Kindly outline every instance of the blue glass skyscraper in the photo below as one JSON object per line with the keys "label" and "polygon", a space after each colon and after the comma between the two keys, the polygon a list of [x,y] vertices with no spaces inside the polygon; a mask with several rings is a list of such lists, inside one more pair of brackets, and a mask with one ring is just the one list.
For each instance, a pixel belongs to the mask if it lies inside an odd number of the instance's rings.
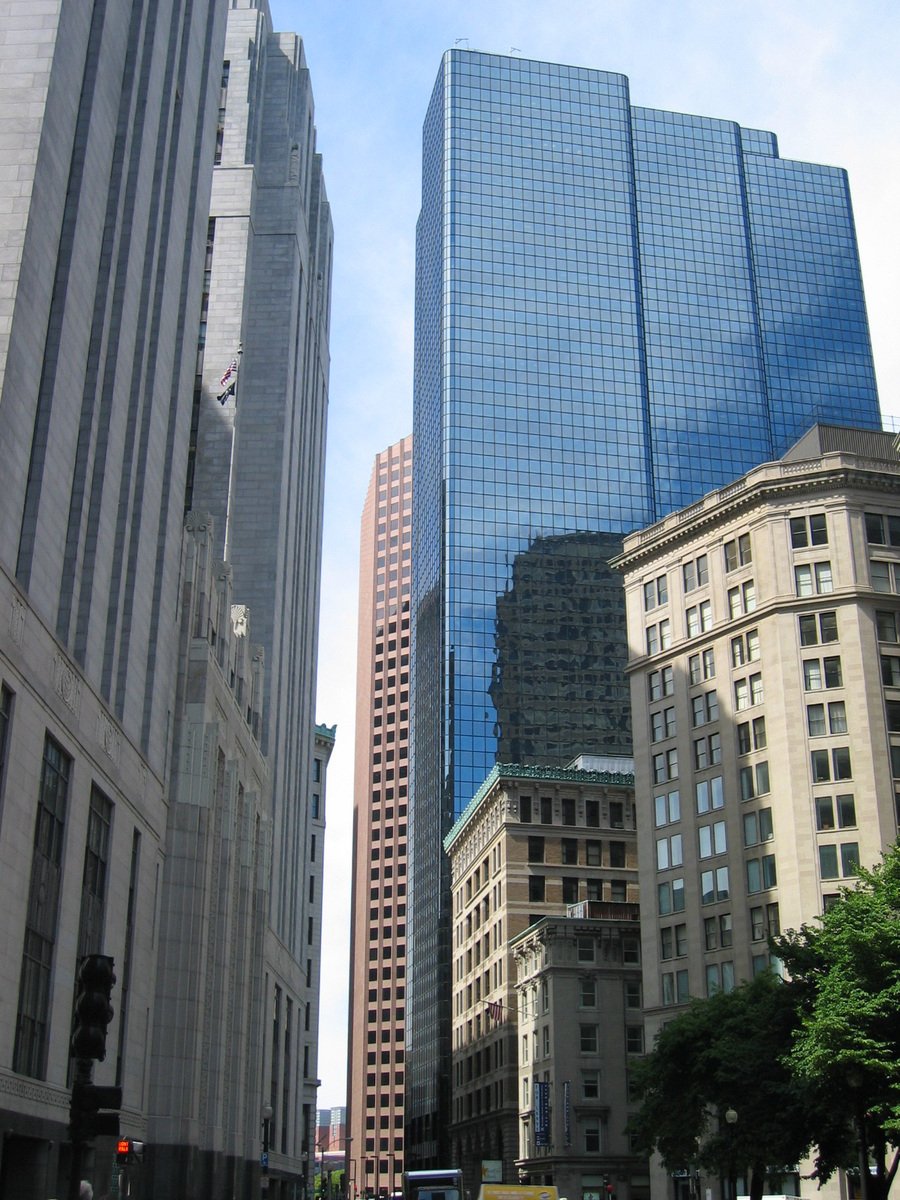
{"label": "blue glass skyscraper", "polygon": [[881,427],[847,180],[843,170],[779,159],[775,136],[726,121],[631,107],[627,78],[615,74],[454,49],[443,60],[424,125],[422,209],[418,228],[415,392],[413,796],[410,838],[412,900],[407,1028],[407,1162],[439,1156],[443,1084],[447,1072],[448,927],[439,917],[447,894],[440,841],[494,764],[500,731],[490,689],[496,654],[497,604],[512,586],[514,560],[539,540],[584,532],[618,535],[648,523],[780,453],[817,419]]}

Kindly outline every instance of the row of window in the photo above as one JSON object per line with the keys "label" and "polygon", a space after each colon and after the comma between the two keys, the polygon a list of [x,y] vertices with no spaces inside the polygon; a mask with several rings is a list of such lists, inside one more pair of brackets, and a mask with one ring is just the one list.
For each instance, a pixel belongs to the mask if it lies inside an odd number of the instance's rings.
{"label": "row of window", "polygon": [[[829,544],[825,513],[813,513],[789,519],[790,542],[793,549],[805,549]],[[795,566],[795,584],[799,596],[828,593],[833,590],[833,578],[829,561]],[[866,542],[873,545],[900,546],[900,516],[865,513]],[[725,571],[729,573],[752,562],[752,552],[749,533],[724,542],[723,549]],[[706,553],[682,565],[682,584],[685,595],[709,582],[709,561]],[[872,584],[876,590],[900,592],[900,564],[872,560]],[[644,583],[644,609],[649,611],[668,602],[667,576],[663,574]],[[738,615],[738,610],[732,606],[732,594],[737,605],[740,589],[732,589],[729,593],[729,611],[732,616]]]}
{"label": "row of window", "polygon": [[[603,843],[600,839],[592,839],[562,838],[559,842],[560,853],[559,862],[563,865],[577,865],[581,860],[585,865],[596,866],[604,866]],[[627,851],[627,843],[619,841],[608,841],[607,846],[606,865],[615,868],[622,868],[626,867]],[[544,863],[548,861],[546,857],[546,839],[541,836],[528,836],[528,863]]]}
{"label": "row of window", "polygon": [[[542,797],[537,800],[528,796],[519,796],[519,822],[526,824],[534,824],[538,823],[548,825],[554,823],[554,800],[550,797]],[[562,797],[558,802],[560,818],[562,825],[574,826],[578,824],[578,801],[573,797]],[[586,827],[597,828],[601,826],[602,807],[600,801],[595,799],[584,799],[583,823]],[[608,820],[608,828],[625,828],[625,803],[621,800],[610,799],[607,806]]]}
{"label": "row of window", "polygon": [[[682,584],[684,593],[687,594],[709,583],[709,557],[705,553],[682,565]],[[723,547],[724,565],[726,574],[751,562],[752,556],[749,534],[743,534],[738,538],[727,541]],[[663,574],[645,582],[643,588],[644,611],[650,611],[667,603],[669,598],[667,575]]]}

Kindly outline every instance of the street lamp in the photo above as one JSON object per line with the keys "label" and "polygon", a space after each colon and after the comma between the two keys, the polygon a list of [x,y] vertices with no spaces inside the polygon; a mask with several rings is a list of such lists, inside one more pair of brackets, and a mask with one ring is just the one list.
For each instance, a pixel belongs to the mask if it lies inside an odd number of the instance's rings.
{"label": "street lamp", "polygon": [[261,1192],[267,1192],[269,1185],[269,1148],[270,1126],[273,1115],[273,1107],[267,1103],[262,1110],[262,1120],[263,1138],[261,1160]]}
{"label": "street lamp", "polygon": [[738,1121],[738,1112],[730,1105],[724,1114],[726,1123],[730,1127],[729,1132],[729,1200],[737,1200],[736,1173],[734,1142],[734,1129]]}

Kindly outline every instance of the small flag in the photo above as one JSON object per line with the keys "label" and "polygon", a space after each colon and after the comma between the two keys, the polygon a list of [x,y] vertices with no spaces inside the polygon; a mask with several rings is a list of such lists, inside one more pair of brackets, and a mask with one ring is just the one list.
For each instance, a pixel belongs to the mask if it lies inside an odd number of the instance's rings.
{"label": "small flag", "polygon": [[220,384],[221,390],[217,397],[220,404],[224,405],[228,397],[235,393],[239,366],[238,357],[233,358],[220,380]]}
{"label": "small flag", "polygon": [[502,1020],[502,1012],[503,1006],[501,1001],[489,1001],[487,1004],[487,1015],[496,1022]]}

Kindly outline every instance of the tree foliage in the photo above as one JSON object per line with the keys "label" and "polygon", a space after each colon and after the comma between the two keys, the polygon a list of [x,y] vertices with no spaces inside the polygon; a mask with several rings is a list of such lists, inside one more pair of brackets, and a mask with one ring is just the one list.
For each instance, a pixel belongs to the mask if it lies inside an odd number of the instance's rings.
{"label": "tree foliage", "polygon": [[[857,887],[843,890],[839,901],[811,926],[788,932],[773,941],[773,948],[783,961],[791,979],[789,989],[799,1019],[786,1063],[796,1077],[825,1092],[861,1137],[864,1149],[873,1154],[876,1174],[866,1189],[870,1197],[885,1197],[896,1174],[898,1155],[894,1152],[890,1166],[886,1161],[889,1148],[900,1146],[900,842],[871,871],[859,869]],[[836,1166],[826,1145],[820,1148],[816,1174],[826,1179]]]}
{"label": "tree foliage", "polygon": [[[642,1104],[630,1126],[647,1152],[657,1151],[668,1169],[692,1168],[727,1176],[750,1169],[750,1197],[761,1196],[769,1168],[791,1167],[802,1159],[825,1129],[837,1155],[841,1135],[816,1091],[790,1070],[786,1063],[799,1022],[791,993],[774,975],[763,974],[727,993],[696,1001],[663,1028],[637,1075]],[[738,1117],[729,1125],[724,1114],[732,1108]]]}

